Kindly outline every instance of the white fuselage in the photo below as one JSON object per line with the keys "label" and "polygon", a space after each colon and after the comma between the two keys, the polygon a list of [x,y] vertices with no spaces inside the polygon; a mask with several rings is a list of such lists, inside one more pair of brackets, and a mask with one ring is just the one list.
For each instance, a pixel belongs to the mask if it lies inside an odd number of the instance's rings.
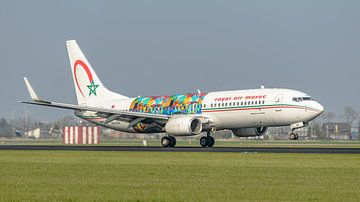
{"label": "white fuselage", "polygon": [[[281,126],[285,126],[299,122],[308,122],[321,114],[324,109],[319,103],[303,92],[287,89],[253,89],[249,90],[220,91],[207,93],[203,98],[201,106],[201,113],[193,114],[193,116],[198,116],[205,117],[209,122],[210,128],[221,129],[225,129],[246,128],[264,126],[264,127]],[[76,113],[76,115],[91,122],[110,128],[122,131],[131,132],[136,132],[127,126],[130,122],[117,120],[104,124],[105,119],[93,112]],[[135,98],[115,100],[108,100],[101,103],[93,103],[100,107],[120,110],[123,111],[131,111],[130,107]],[[152,113],[158,113],[155,111]]]}
{"label": "white fuselage", "polygon": [[205,109],[204,107],[203,110],[204,116],[212,116],[216,121],[219,129],[230,128],[242,128],[262,126],[283,126],[292,124],[298,122],[307,122],[315,118],[323,111],[323,107],[316,101],[312,100],[298,101],[294,101],[293,98],[297,98],[310,97],[304,93],[298,91],[285,89],[256,89],[254,90],[250,90],[228,91],[209,93],[204,100]]}

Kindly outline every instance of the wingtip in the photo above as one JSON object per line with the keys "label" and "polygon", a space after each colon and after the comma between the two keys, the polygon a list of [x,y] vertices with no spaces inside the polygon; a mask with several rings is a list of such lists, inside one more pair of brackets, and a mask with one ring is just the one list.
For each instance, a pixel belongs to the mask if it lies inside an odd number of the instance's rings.
{"label": "wingtip", "polygon": [[25,84],[27,88],[31,98],[33,101],[39,101],[41,100],[36,93],[32,87],[30,83],[26,77],[24,77]]}

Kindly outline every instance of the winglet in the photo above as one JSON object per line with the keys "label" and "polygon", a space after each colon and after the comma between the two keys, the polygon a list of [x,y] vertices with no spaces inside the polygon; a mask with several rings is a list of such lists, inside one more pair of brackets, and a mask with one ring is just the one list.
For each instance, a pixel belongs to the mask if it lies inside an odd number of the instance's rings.
{"label": "winglet", "polygon": [[36,93],[29,82],[25,76],[24,79],[24,80],[27,88],[32,100],[38,102],[49,102],[47,101],[46,101],[40,98]]}

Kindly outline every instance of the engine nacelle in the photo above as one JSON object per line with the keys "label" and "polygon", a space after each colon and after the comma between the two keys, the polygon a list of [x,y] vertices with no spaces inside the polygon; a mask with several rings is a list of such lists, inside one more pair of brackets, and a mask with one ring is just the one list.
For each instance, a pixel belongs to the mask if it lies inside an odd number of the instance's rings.
{"label": "engine nacelle", "polygon": [[254,128],[244,128],[232,129],[233,134],[238,137],[248,137],[261,136],[265,134],[267,129],[266,127],[258,127]]}
{"label": "engine nacelle", "polygon": [[179,136],[188,136],[197,135],[201,133],[202,129],[202,124],[200,119],[195,117],[187,116],[174,116],[168,120],[165,126],[166,133],[170,135]]}

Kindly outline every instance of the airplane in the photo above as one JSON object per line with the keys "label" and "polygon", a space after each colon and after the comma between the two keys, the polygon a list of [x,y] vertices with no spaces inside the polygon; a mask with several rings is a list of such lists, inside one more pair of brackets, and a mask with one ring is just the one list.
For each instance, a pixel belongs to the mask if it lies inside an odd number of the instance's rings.
{"label": "airplane", "polygon": [[36,93],[26,77],[23,77],[32,101],[25,101],[21,103],[74,110],[74,114],[80,118],[97,125],[119,131],[134,133],[165,133],[160,142],[163,147],[175,147],[177,136],[195,136],[202,133],[207,134],[200,138],[200,146],[205,147],[213,147],[215,142],[213,136],[216,131],[230,129],[236,137],[254,137],[264,135],[269,127],[290,126],[289,137],[293,140],[298,139],[298,135],[294,130],[307,126],[309,122],[323,113],[324,107],[317,101],[307,94],[296,90],[286,89],[266,88],[262,85],[260,89],[237,90],[221,91],[204,93],[199,90],[195,93],[177,94],[166,96],[141,96],[130,98],[107,89],[101,81],[75,40],[70,40],[66,42],[78,105],[54,102],[43,99]]}

